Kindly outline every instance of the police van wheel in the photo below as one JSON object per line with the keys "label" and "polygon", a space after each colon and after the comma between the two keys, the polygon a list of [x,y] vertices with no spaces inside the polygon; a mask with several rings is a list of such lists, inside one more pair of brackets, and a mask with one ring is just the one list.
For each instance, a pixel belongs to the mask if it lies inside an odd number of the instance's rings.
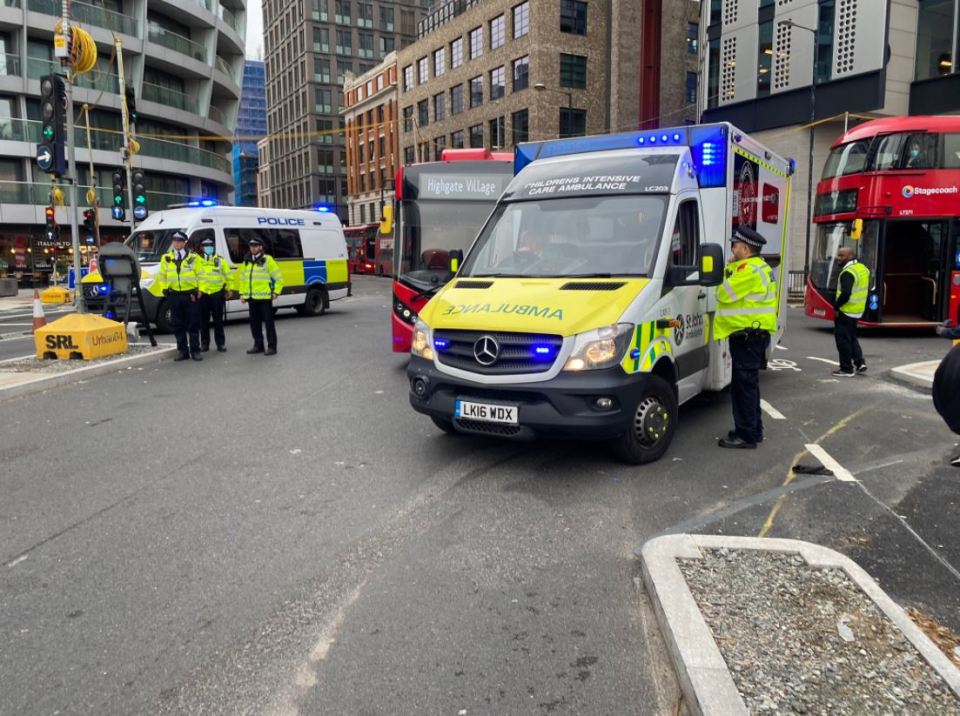
{"label": "police van wheel", "polygon": [[158,307],[156,323],[158,332],[165,333],[173,333],[172,316],[172,310],[168,301],[163,301]]}
{"label": "police van wheel", "polygon": [[677,402],[673,389],[663,378],[652,374],[648,376],[647,386],[635,409],[630,431],[619,438],[614,445],[616,455],[626,462],[634,464],[643,464],[658,460],[667,450],[672,440],[677,420]]}
{"label": "police van wheel", "polygon": [[311,288],[306,292],[304,303],[295,308],[301,315],[314,316],[321,315],[325,312],[326,302],[323,290],[319,288]]}
{"label": "police van wheel", "polygon": [[455,429],[452,419],[435,416],[430,416],[436,427],[449,434],[457,434],[457,430]]}

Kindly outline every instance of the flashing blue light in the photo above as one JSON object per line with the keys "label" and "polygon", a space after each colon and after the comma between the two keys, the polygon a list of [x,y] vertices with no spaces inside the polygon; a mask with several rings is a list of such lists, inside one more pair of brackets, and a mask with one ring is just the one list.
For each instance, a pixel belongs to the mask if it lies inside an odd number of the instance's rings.
{"label": "flashing blue light", "polygon": [[723,124],[691,128],[691,152],[700,188],[712,188],[724,186],[726,182],[727,158],[727,143],[726,128]]}
{"label": "flashing blue light", "polygon": [[187,207],[202,207],[207,208],[212,207],[220,205],[217,199],[202,199],[200,200],[194,200],[187,203]]}
{"label": "flashing blue light", "polygon": [[553,348],[549,346],[538,345],[533,347],[533,351],[536,355],[540,356],[551,355]]}
{"label": "flashing blue light", "polygon": [[445,339],[438,339],[440,338],[434,340],[434,347],[439,351],[446,350],[449,346],[449,342]]}
{"label": "flashing blue light", "polygon": [[317,211],[321,213],[328,213],[332,210],[329,206],[323,205],[319,205],[313,208]]}
{"label": "flashing blue light", "polygon": [[645,138],[643,137],[638,137],[637,140],[637,144],[642,145],[645,143]]}
{"label": "flashing blue light", "polygon": [[678,133],[674,133],[673,136],[673,141],[678,142],[681,140],[681,135]]}
{"label": "flashing blue light", "polygon": [[631,350],[630,357],[635,360],[639,358],[641,354],[640,350],[636,348],[635,348]]}
{"label": "flashing blue light", "polygon": [[656,135],[651,135],[649,139],[650,143],[654,144],[655,143],[657,142],[657,138]]}
{"label": "flashing blue light", "polygon": [[665,143],[667,142],[669,138],[667,134],[663,134],[662,136],[661,134],[661,141]]}

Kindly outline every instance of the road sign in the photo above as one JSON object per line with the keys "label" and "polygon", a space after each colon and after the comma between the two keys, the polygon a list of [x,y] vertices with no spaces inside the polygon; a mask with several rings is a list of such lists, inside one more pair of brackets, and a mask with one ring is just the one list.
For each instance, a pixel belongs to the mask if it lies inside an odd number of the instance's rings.
{"label": "road sign", "polygon": [[125,220],[125,209],[121,206],[113,206],[111,210],[111,214],[113,219],[119,221]]}
{"label": "road sign", "polygon": [[137,221],[141,221],[147,218],[148,212],[147,208],[142,205],[138,205],[134,207],[133,212],[134,217]]}
{"label": "road sign", "polygon": [[40,144],[37,149],[37,155],[36,159],[38,167],[45,172],[49,172],[53,164],[53,153],[48,146]]}

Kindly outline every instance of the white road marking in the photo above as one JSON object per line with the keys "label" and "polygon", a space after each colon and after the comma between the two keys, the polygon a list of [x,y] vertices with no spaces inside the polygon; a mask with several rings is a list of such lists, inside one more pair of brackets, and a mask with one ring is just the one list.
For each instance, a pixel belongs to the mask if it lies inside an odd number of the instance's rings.
{"label": "white road marking", "polygon": [[784,351],[788,350],[788,348],[779,344],[774,347],[779,350],[784,350]]}
{"label": "white road marking", "polygon": [[760,400],[760,405],[763,411],[768,414],[772,418],[778,420],[786,420],[786,417],[771,405],[770,403],[763,399]]}
{"label": "white road marking", "polygon": [[29,557],[25,554],[13,560],[6,565],[8,568],[13,567],[20,563],[24,561]]}
{"label": "white road marking", "polygon": [[847,470],[836,461],[824,448],[817,444],[811,443],[804,446],[807,451],[821,462],[823,466],[831,470],[836,478],[841,481],[855,482],[856,478]]}
{"label": "white road marking", "polygon": [[816,357],[808,356],[807,359],[825,363],[839,367],[839,362],[833,360]]}

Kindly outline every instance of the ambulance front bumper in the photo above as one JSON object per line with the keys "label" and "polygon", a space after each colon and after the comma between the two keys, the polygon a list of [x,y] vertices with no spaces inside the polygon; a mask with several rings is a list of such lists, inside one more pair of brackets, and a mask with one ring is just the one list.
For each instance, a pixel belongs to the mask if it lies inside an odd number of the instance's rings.
{"label": "ambulance front bumper", "polygon": [[[618,367],[603,370],[561,373],[551,380],[537,383],[518,383],[488,385],[453,377],[437,370],[432,362],[412,355],[407,371],[410,387],[410,404],[417,412],[451,421],[459,432],[517,439],[532,439],[540,437],[564,437],[592,440],[613,439],[632,429],[634,412],[646,385],[646,374],[627,375]],[[486,421],[457,416],[457,401],[497,406],[517,407],[516,424]]]}

